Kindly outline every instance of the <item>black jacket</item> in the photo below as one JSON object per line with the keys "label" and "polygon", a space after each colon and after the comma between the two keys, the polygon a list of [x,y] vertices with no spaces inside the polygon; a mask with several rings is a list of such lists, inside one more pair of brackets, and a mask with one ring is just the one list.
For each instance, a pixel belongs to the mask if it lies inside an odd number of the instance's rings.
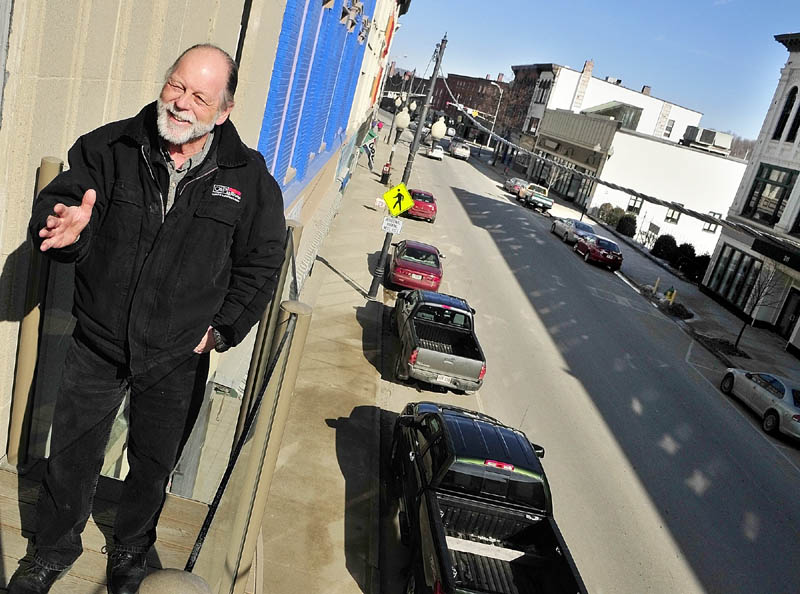
{"label": "black jacket", "polygon": [[98,195],[89,224],[74,245],[45,252],[57,261],[76,261],[75,312],[79,332],[100,351],[129,365],[134,374],[172,357],[191,354],[211,324],[233,345],[239,343],[262,314],[274,291],[284,252],[286,231],[281,190],[267,170],[263,157],[243,144],[230,120],[216,127],[213,143],[205,160],[179,183],[174,204],[165,217],[164,204],[168,174],[157,144],[154,102],[133,118],[111,123],[80,137],[69,152],[69,168],[49,184],[35,200],[29,230],[37,249],[43,240],[37,235],[56,204],[79,205],[86,189],[95,189]]}

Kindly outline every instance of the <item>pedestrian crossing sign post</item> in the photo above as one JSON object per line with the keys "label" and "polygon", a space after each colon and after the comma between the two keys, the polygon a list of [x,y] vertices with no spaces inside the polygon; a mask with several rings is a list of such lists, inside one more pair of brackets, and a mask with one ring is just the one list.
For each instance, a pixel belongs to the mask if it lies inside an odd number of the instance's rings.
{"label": "pedestrian crossing sign post", "polygon": [[397,216],[413,207],[414,202],[404,183],[400,183],[383,194],[383,199],[386,204],[390,214],[393,216]]}

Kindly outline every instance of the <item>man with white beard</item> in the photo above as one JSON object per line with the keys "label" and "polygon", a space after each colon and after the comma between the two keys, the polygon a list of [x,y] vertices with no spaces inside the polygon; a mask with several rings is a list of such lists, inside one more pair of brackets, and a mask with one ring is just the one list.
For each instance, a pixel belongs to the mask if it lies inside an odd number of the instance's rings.
{"label": "man with white beard", "polygon": [[46,593],[82,553],[81,534],[87,522],[112,423],[126,393],[130,392],[127,460],[131,468],[123,484],[108,561],[108,590],[113,594],[133,594],[146,574],[146,556],[156,539],[156,526],[165,498],[165,488],[202,405],[210,349],[222,351],[241,342],[272,297],[283,258],[286,231],[281,192],[259,153],[244,146],[228,117],[234,105],[238,69],[229,55],[216,46],[204,44],[187,49],[167,72],[160,97],[132,118],[108,124],[79,138],[69,152],[70,167],[42,191],[35,202],[29,229],[36,247],[57,261],[75,262],[75,327],[55,406],[49,460],[40,489],[32,561],[20,565],[9,585],[10,594]]}

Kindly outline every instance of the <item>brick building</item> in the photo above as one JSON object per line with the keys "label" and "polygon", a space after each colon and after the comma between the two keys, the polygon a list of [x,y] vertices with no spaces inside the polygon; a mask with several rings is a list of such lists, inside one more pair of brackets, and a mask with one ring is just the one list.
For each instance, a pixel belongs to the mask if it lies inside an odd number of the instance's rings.
{"label": "brick building", "polygon": [[489,135],[473,124],[468,118],[464,116],[457,106],[452,104],[454,101],[463,105],[483,127],[491,129],[494,122],[495,133],[504,127],[507,99],[510,94],[510,85],[503,81],[503,75],[499,74],[496,80],[490,80],[489,75],[485,78],[454,74],[449,74],[446,80],[453,97],[448,92],[443,79],[438,79],[433,93],[431,109],[437,114],[445,115],[448,124],[454,125],[458,135],[470,140],[474,140],[480,144],[486,144]]}

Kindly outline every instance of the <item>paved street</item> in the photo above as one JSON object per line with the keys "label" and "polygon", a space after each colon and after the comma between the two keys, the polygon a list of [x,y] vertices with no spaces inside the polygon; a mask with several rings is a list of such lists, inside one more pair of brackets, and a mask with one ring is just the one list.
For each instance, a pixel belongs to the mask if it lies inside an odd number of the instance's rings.
{"label": "paved street", "polygon": [[[550,232],[550,218],[522,208],[475,165],[447,157],[440,163],[418,155],[409,187],[433,191],[440,206],[435,225],[406,219],[401,236],[436,244],[446,256],[441,292],[464,296],[477,311],[476,329],[486,355],[488,371],[483,389],[472,397],[436,393],[393,382],[388,368],[391,352],[385,353],[379,406],[397,413],[407,401],[427,399],[452,402],[482,410],[522,430],[547,449],[544,465],[552,486],[556,517],[590,592],[800,592],[800,574],[785,570],[786,561],[800,555],[800,508],[796,496],[800,483],[800,461],[795,444],[762,436],[756,419],[716,390],[723,366],[614,273],[585,263]],[[384,552],[382,570],[385,592],[392,592],[402,555]],[[640,266],[639,256],[623,245],[626,262]],[[384,546],[392,546],[392,534],[384,535]],[[393,341],[387,336],[384,347],[390,351]]]}

